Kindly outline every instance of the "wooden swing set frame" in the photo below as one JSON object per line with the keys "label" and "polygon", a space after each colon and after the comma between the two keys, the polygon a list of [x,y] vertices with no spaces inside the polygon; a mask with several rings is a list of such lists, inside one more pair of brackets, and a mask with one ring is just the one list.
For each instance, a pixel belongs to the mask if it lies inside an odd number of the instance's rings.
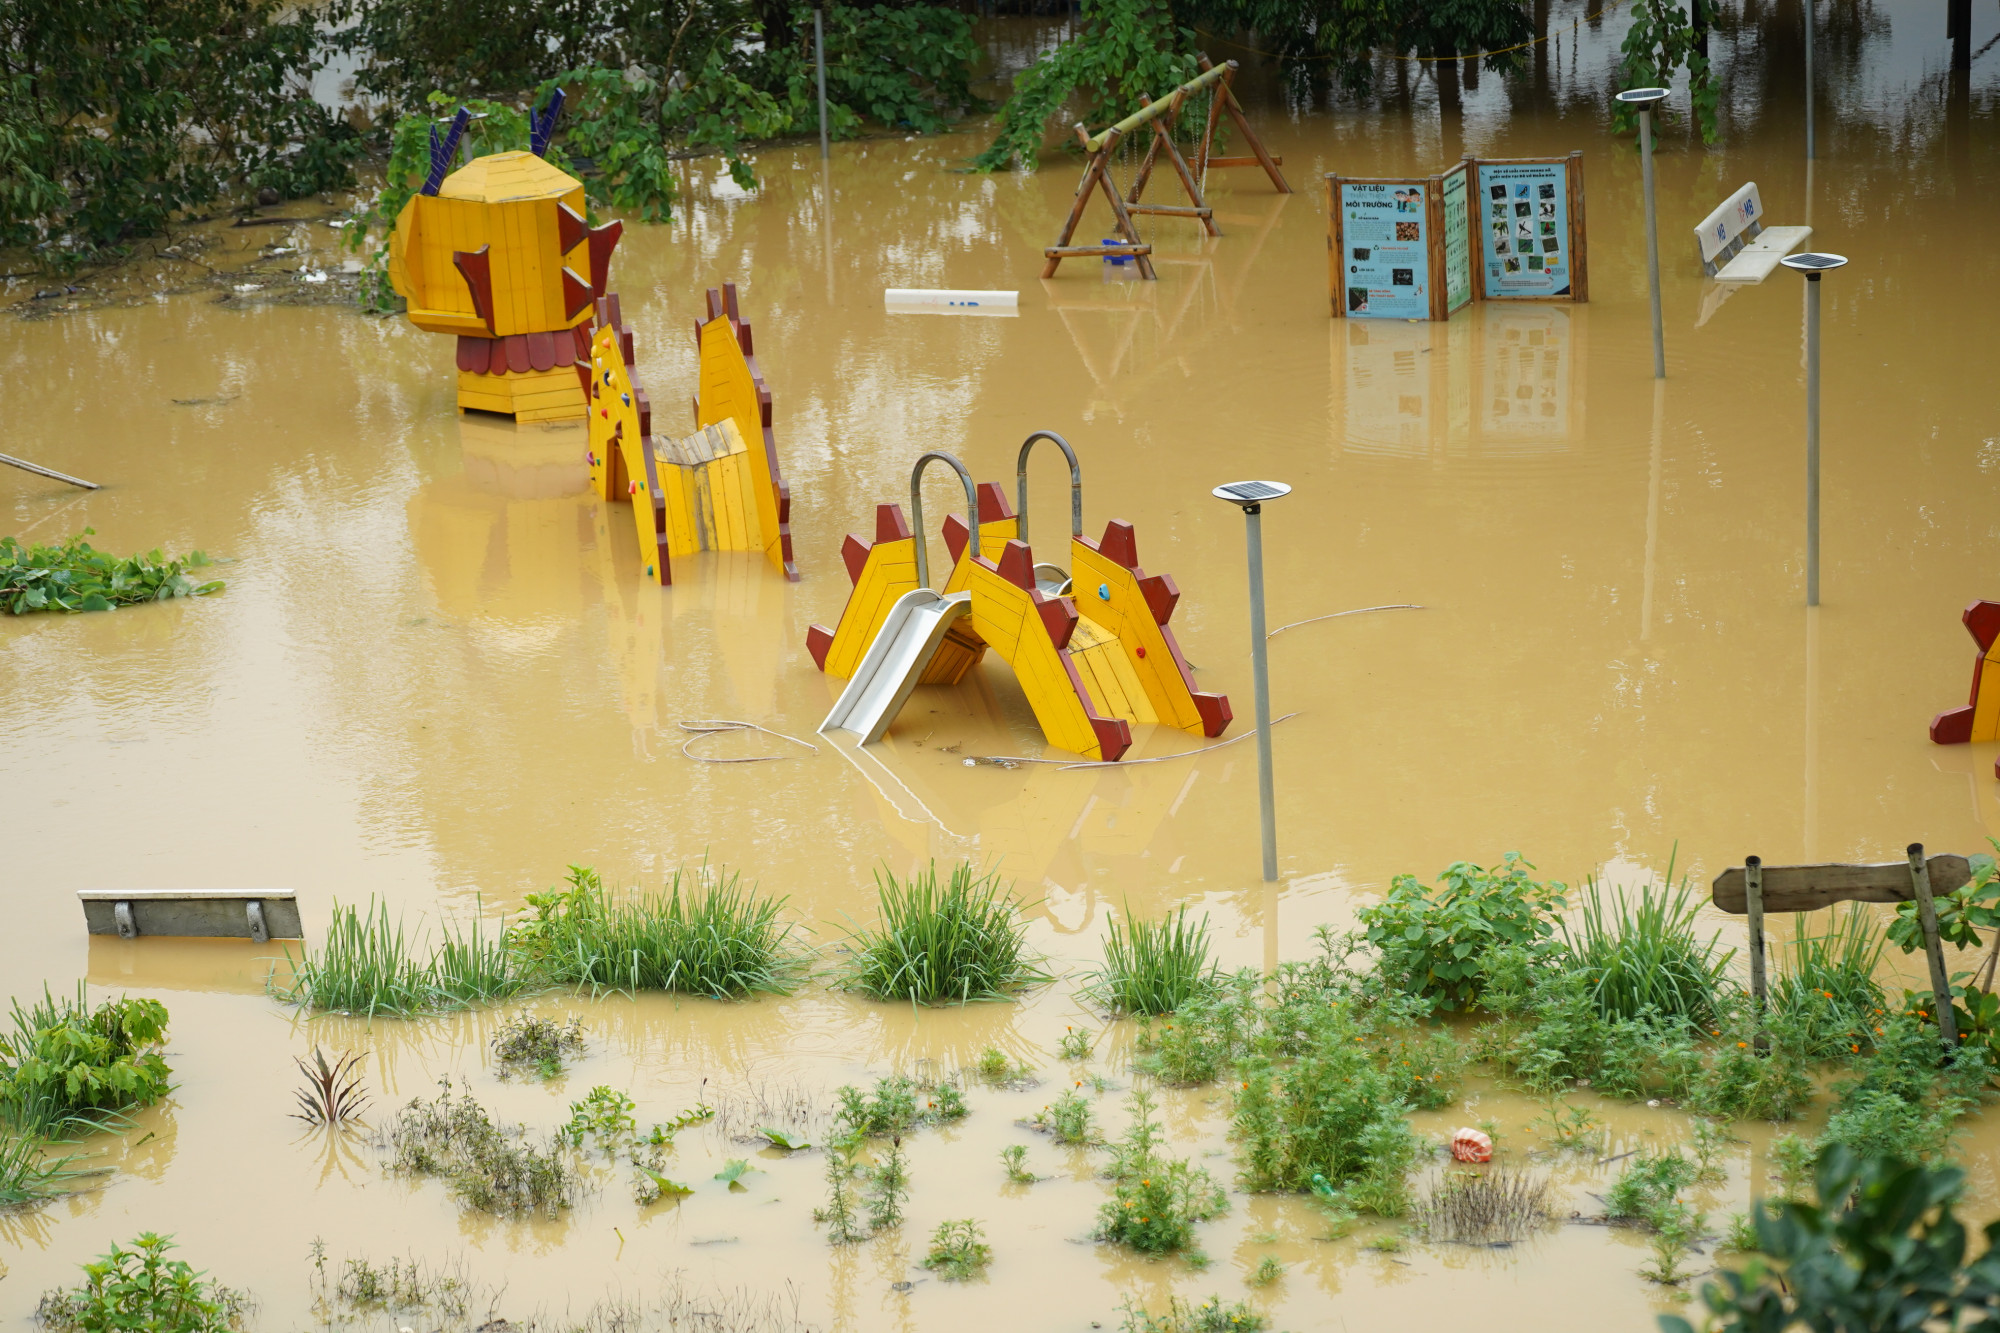
{"label": "wooden swing set frame", "polygon": [[[1093,137],[1080,121],[1073,128],[1088,158],[1071,210],[1055,243],[1045,249],[1044,279],[1054,277],[1063,258],[1128,257],[1135,259],[1142,278],[1156,281],[1149,245],[1142,242],[1131,219],[1134,213],[1197,218],[1211,237],[1221,235],[1199,185],[1209,167],[1261,166],[1279,194],[1293,193],[1279,168],[1283,160],[1270,154],[1255,133],[1229,87],[1239,65],[1233,60],[1215,67],[1205,55],[1199,60],[1202,73],[1160,100],[1144,99],[1141,109]],[[1193,167],[1172,141],[1171,131],[1187,98],[1209,87],[1214,89]],[[1147,125],[1154,135],[1126,197],[1119,194],[1111,172],[1111,156],[1122,138]],[[1077,245],[1071,243],[1093,191],[1101,188],[1113,213],[1120,242]],[[1163,150],[1190,200],[1187,205],[1147,204],[1140,200]],[[1225,111],[1252,150],[1253,156],[1219,157],[1210,155],[1218,119]]]}

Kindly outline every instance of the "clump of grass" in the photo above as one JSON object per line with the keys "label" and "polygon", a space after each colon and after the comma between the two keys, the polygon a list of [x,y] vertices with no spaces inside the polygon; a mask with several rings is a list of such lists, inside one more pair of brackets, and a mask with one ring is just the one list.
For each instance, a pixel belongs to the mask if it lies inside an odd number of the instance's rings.
{"label": "clump of grass", "polygon": [[993,872],[977,873],[968,861],[954,865],[947,880],[940,881],[935,861],[924,870],[904,880],[887,871],[877,871],[880,925],[855,932],[849,943],[854,956],[845,976],[848,986],[872,997],[935,1004],[1005,999],[1051,977],[1030,957],[1016,899]]}
{"label": "clump of grass", "polygon": [[1607,1217],[1641,1224],[1652,1230],[1653,1265],[1641,1269],[1641,1275],[1663,1285],[1676,1285],[1688,1276],[1681,1265],[1699,1239],[1706,1223],[1705,1216],[1680,1199],[1680,1191],[1699,1181],[1703,1167],[1674,1149],[1657,1152],[1642,1152],[1605,1194]]}
{"label": "clump of grass", "polygon": [[1124,1316],[1119,1333],[1256,1333],[1268,1327],[1268,1320],[1243,1301],[1228,1306],[1218,1294],[1199,1304],[1171,1296],[1168,1309],[1158,1316],[1149,1315],[1142,1305],[1134,1304],[1129,1296],[1122,1308]]}
{"label": "clump of grass", "polygon": [[781,918],[785,899],[761,894],[733,874],[676,870],[664,890],[620,895],[608,891],[594,869],[571,866],[566,886],[527,896],[533,915],[515,926],[508,937],[516,965],[546,984],[625,992],[654,990],[728,998],[788,991],[800,966],[792,942],[793,927]]}
{"label": "clump of grass", "polygon": [[17,1134],[32,1138],[74,1138],[120,1120],[124,1113],[156,1102],[169,1091],[170,1070],[161,1053],[169,1012],[158,1001],[125,997],[90,1008],[81,982],[73,999],[56,1000],[45,986],[43,998],[24,1008],[17,999],[12,1005],[11,1031],[0,1037],[0,1121]]}
{"label": "clump of grass", "polygon": [[1058,1142],[1069,1145],[1082,1145],[1093,1141],[1096,1137],[1091,1104],[1074,1088],[1061,1093],[1054,1101],[1037,1112],[1033,1121],[1034,1125],[1049,1132]]}
{"label": "clump of grass", "polygon": [[1732,951],[1721,947],[1717,933],[1702,941],[1695,928],[1699,905],[1685,876],[1674,884],[1669,862],[1669,887],[1643,885],[1635,898],[1616,887],[1607,895],[1594,878],[1588,882],[1580,901],[1581,920],[1573,931],[1566,920],[1561,925],[1570,966],[1587,977],[1595,1006],[1607,1018],[1633,1020],[1645,1015],[1709,1025],[1718,1013],[1718,995]]}
{"label": "clump of grass", "polygon": [[903,1209],[910,1191],[908,1164],[900,1134],[891,1138],[888,1152],[869,1174],[868,1191],[869,1225],[875,1232],[899,1227],[904,1219]]}
{"label": "clump of grass", "polygon": [[1475,1244],[1519,1240],[1548,1221],[1549,1179],[1495,1168],[1488,1171],[1449,1171],[1413,1209],[1412,1221],[1426,1240]]}
{"label": "clump of grass", "polygon": [[1857,1077],[1837,1084],[1834,1105],[1818,1147],[1843,1143],[1859,1157],[1891,1156],[1906,1162],[1930,1163],[1948,1152],[1960,1118],[1978,1104],[1994,1066],[1983,1047],[1969,1043],[1948,1051],[1937,1029],[1905,1014],[1883,1019],[1872,1050],[1862,1057],[1855,1069]]}
{"label": "clump of grass", "polygon": [[946,1281],[963,1281],[978,1275],[991,1260],[991,1248],[984,1240],[983,1232],[975,1218],[945,1220],[934,1233],[923,1266],[937,1272]]}
{"label": "clump of grass", "polygon": [[1113,1195],[1100,1210],[1096,1237],[1126,1245],[1143,1253],[1162,1254],[1186,1251],[1193,1245],[1195,1225],[1227,1209],[1227,1195],[1206,1170],[1185,1160],[1169,1158],[1162,1151],[1164,1135],[1154,1117],[1155,1105],[1150,1095],[1141,1090],[1132,1096],[1133,1121],[1116,1145],[1108,1173],[1113,1181]]}
{"label": "clump of grass", "polygon": [[101,1173],[71,1169],[72,1155],[50,1160],[44,1144],[36,1139],[0,1133],[0,1208],[39,1202],[68,1192],[68,1182],[79,1177]]}
{"label": "clump of grass", "polygon": [[867,1233],[861,1222],[858,1183],[865,1168],[859,1157],[861,1137],[847,1133],[829,1144],[826,1154],[827,1203],[813,1213],[815,1220],[826,1224],[828,1243],[839,1245],[855,1243],[865,1238]]}
{"label": "clump of grass", "polygon": [[35,1314],[42,1327],[72,1333],[143,1330],[147,1333],[224,1333],[238,1324],[249,1304],[246,1294],[211,1280],[182,1260],[165,1257],[174,1246],[171,1239],[147,1231],[136,1238],[130,1247],[115,1245],[95,1263],[84,1266],[85,1281],[75,1288],[54,1290],[43,1294]]}
{"label": "clump of grass", "polygon": [[557,1142],[528,1142],[524,1127],[502,1128],[467,1091],[454,1098],[448,1078],[442,1081],[440,1095],[430,1103],[413,1098],[384,1133],[384,1145],[391,1150],[394,1170],[443,1179],[463,1202],[476,1210],[501,1214],[538,1213],[553,1217],[573,1202],[579,1187],[577,1172]]}
{"label": "clump of grass", "polygon": [[1557,1151],[1585,1153],[1598,1151],[1604,1142],[1605,1132],[1601,1123],[1587,1108],[1571,1105],[1557,1095],[1551,1097],[1544,1114],[1532,1122],[1532,1127],[1540,1129],[1546,1142]]}
{"label": "clump of grass", "polygon": [[582,1052],[586,1046],[581,1018],[572,1016],[565,1023],[531,1014],[517,1014],[502,1024],[490,1042],[490,1048],[503,1068],[532,1066],[542,1078],[552,1078],[562,1073],[566,1056]]}
{"label": "clump of grass", "polygon": [[1023,1062],[1012,1060],[996,1046],[989,1046],[979,1055],[973,1067],[975,1073],[982,1081],[995,1085],[1017,1084],[1031,1081],[1035,1070]]}
{"label": "clump of grass", "polygon": [[1018,1184],[1032,1184],[1040,1178],[1026,1168],[1027,1149],[1024,1145],[1013,1144],[1001,1149],[1000,1158],[1008,1182]]}
{"label": "clump of grass", "polygon": [[1255,1269],[1246,1279],[1247,1283],[1257,1286],[1269,1286],[1283,1277],[1287,1267],[1273,1255],[1265,1255]]}
{"label": "clump of grass", "polygon": [[1210,960],[1207,916],[1192,924],[1185,906],[1156,923],[1127,915],[1111,920],[1104,944],[1103,967],[1091,976],[1085,990],[1099,1003],[1118,1014],[1165,1015],[1209,991],[1217,980],[1217,968]]}
{"label": "clump of grass", "polygon": [[339,1125],[358,1117],[369,1099],[361,1087],[360,1054],[349,1052],[330,1061],[316,1044],[309,1064],[304,1057],[295,1057],[295,1062],[305,1079],[305,1086],[294,1091],[301,1109],[292,1116],[315,1126]]}
{"label": "clump of grass", "polygon": [[1770,991],[1774,1013],[1791,1019],[1804,1052],[1814,1059],[1845,1059],[1873,1047],[1874,1030],[1887,1006],[1884,990],[1874,979],[1887,939],[1860,904],[1850,904],[1848,911],[1835,917],[1825,933],[1798,936],[1777,953],[1778,971]]}
{"label": "clump of grass", "polygon": [[583,1098],[570,1104],[571,1118],[558,1132],[558,1138],[580,1148],[588,1139],[609,1152],[619,1142],[631,1136],[636,1129],[635,1102],[626,1094],[608,1086],[598,1085]]}
{"label": "clump of grass", "polygon": [[387,905],[371,898],[365,910],[335,903],[328,929],[318,952],[303,944],[298,960],[292,958],[289,945],[284,948],[291,982],[281,987],[273,976],[268,987],[277,999],[311,1009],[366,1015],[409,1016],[438,1007],[440,994],[431,962],[419,959],[406,938],[401,922],[391,922]]}
{"label": "clump of grass", "polygon": [[528,980],[515,965],[510,946],[510,933],[504,924],[494,935],[488,936],[477,909],[468,924],[460,929],[447,925],[431,962],[432,980],[440,1006],[491,1003],[514,996],[527,988]]}

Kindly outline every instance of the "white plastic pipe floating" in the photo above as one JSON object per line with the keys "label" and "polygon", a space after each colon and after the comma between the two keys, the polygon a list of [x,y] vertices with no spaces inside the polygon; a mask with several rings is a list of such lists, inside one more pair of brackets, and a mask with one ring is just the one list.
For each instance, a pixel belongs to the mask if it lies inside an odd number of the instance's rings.
{"label": "white plastic pipe floating", "polygon": [[892,289],[885,289],[885,302],[890,305],[916,306],[937,308],[1016,309],[1018,305],[1018,291],[991,291],[948,289]]}

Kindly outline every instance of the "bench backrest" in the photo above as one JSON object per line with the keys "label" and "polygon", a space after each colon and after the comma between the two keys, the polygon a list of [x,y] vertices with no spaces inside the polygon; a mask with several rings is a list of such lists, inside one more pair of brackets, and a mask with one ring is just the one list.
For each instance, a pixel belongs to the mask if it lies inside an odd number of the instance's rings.
{"label": "bench backrest", "polygon": [[1746,245],[1757,237],[1763,228],[1763,210],[1757,185],[1751,181],[1734,193],[1696,228],[1699,254],[1706,274],[1711,277]]}

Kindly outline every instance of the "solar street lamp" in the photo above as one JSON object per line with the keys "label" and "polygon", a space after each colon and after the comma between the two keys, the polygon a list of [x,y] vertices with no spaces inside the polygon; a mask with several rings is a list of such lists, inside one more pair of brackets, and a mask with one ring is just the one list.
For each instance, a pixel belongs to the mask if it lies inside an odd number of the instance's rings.
{"label": "solar street lamp", "polygon": [[1820,280],[1824,273],[1846,265],[1849,261],[1843,256],[1825,253],[1807,252],[1787,256],[1780,261],[1784,266],[1804,274],[1806,283],[1807,431],[1807,606],[1819,606],[1819,527],[1820,487],[1819,483],[1820,311]]}
{"label": "solar street lamp", "polygon": [[1653,162],[1652,109],[1671,94],[1668,88],[1651,87],[1627,90],[1616,94],[1615,100],[1637,110],[1639,117],[1646,218],[1646,231],[1650,288],[1655,379],[1664,379],[1665,372]]}
{"label": "solar street lamp", "polygon": [[1262,503],[1289,495],[1292,488],[1284,483],[1262,480],[1232,482],[1214,489],[1212,495],[1239,506],[1245,515],[1251,623],[1255,718],[1257,733],[1263,881],[1275,882],[1278,877],[1268,681],[1267,647],[1261,531]]}

